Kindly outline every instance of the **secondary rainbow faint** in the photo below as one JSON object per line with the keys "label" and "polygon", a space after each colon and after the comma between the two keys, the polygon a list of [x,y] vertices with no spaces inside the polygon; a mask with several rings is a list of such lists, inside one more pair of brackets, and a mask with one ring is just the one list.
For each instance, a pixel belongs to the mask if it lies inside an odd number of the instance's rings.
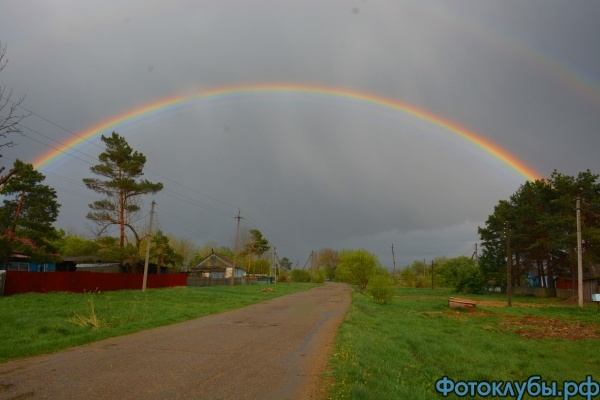
{"label": "secondary rainbow faint", "polygon": [[219,87],[202,91],[198,94],[189,96],[171,95],[131,109],[91,126],[56,149],[49,150],[33,162],[34,168],[41,169],[49,167],[56,160],[65,156],[71,150],[75,149],[96,136],[103,134],[109,134],[113,131],[118,131],[120,127],[160,115],[167,114],[196,103],[223,101],[240,97],[258,98],[269,96],[293,95],[298,96],[318,96],[325,99],[351,101],[395,111],[406,114],[440,127],[449,133],[457,136],[475,145],[484,152],[499,160],[528,180],[533,181],[542,177],[540,173],[510,152],[481,135],[458,124],[424,109],[390,98],[357,90],[323,86],[283,83],[267,83],[263,84],[250,84]]}

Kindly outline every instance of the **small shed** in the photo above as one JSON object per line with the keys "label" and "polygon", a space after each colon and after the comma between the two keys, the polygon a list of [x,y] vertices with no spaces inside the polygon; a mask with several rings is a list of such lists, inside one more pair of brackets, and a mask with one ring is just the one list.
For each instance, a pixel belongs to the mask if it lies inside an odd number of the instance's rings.
{"label": "small shed", "polygon": [[73,257],[63,257],[61,261],[57,263],[56,267],[56,271],[63,272],[75,272],[78,264],[97,264],[102,263],[102,258],[95,256],[75,256]]}

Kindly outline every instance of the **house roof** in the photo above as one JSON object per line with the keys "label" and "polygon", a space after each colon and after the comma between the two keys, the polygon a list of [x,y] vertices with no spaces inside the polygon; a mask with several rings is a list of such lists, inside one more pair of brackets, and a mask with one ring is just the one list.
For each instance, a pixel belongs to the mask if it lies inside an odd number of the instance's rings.
{"label": "house roof", "polygon": [[73,262],[75,263],[87,261],[91,261],[100,262],[102,259],[100,257],[94,256],[74,256],[70,257],[63,257],[63,261],[66,262]]}
{"label": "house roof", "polygon": [[203,259],[191,269],[199,269],[207,267],[218,267],[225,268],[230,267],[234,264],[231,258],[227,256],[213,251],[212,253]]}
{"label": "house roof", "polygon": [[119,264],[117,263],[79,263],[81,264],[77,264],[77,268],[94,268],[112,266],[119,266]]}

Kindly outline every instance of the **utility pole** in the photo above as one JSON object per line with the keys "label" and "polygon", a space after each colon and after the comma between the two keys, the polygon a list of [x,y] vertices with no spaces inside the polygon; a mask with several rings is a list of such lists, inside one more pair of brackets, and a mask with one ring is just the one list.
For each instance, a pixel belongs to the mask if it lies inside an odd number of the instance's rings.
{"label": "utility pole", "polygon": [[274,246],[274,256],[275,274],[275,283],[276,285],[277,281],[279,275],[278,262],[278,258],[277,253],[276,246]]}
{"label": "utility pole", "polygon": [[240,220],[243,219],[240,214],[241,214],[241,210],[238,210],[238,215],[233,218],[237,219],[237,223],[236,234],[234,244],[234,253],[233,258],[232,273],[230,279],[230,287],[234,286],[235,273],[236,263],[237,250],[238,244],[238,239],[240,223]]}
{"label": "utility pole", "polygon": [[508,221],[505,222],[506,228],[507,250],[507,304],[510,308],[512,305],[512,256],[510,246],[510,225]]}
{"label": "utility pole", "polygon": [[431,286],[432,284],[431,288],[434,289],[434,260],[432,260],[431,263],[431,269],[432,277]]}
{"label": "utility pole", "polygon": [[393,272],[392,276],[394,280],[395,282],[396,280],[395,274],[396,266],[395,261],[394,248],[393,243],[392,246],[392,250],[393,266]]}
{"label": "utility pole", "polygon": [[577,249],[578,271],[578,300],[579,308],[583,310],[583,277],[582,254],[582,243],[581,220],[581,201],[579,196],[577,196],[576,201],[576,207],[577,229]]}
{"label": "utility pole", "polygon": [[[147,283],[148,269],[149,263],[150,251],[152,231],[152,225],[154,212],[154,208],[156,203],[153,199],[151,206],[150,218],[148,236],[146,254],[144,269],[142,291],[145,291]],[[157,265],[157,275],[159,267],[161,266]]]}

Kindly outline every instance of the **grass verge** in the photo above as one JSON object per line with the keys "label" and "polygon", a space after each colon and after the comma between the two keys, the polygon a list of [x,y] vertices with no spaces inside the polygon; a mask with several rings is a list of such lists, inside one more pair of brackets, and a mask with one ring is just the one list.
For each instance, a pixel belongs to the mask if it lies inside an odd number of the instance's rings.
{"label": "grass verge", "polygon": [[260,302],[272,298],[312,288],[318,285],[294,283],[269,286],[274,292],[263,291],[264,285],[244,285],[231,287],[183,287],[164,289],[150,289],[144,292],[127,290],[108,292],[79,294],[59,292],[44,294],[31,293],[4,297],[0,297],[0,362],[47,353],[108,338],[175,323],[212,314],[220,313]]}
{"label": "grass verge", "polygon": [[[460,296],[483,302],[474,312],[449,310],[447,297],[456,296],[449,290],[439,289],[433,290],[397,288],[391,305],[376,304],[357,292],[353,294],[352,305],[338,331],[334,353],[330,360],[332,383],[329,395],[331,399],[439,399],[443,396],[435,390],[435,382],[446,376],[455,381],[526,381],[530,376],[541,375],[541,381],[549,382],[582,381],[591,374],[596,381],[600,378],[600,354],[597,349],[600,342],[600,314],[593,305],[581,310],[570,304],[566,305],[554,299],[536,299],[514,296],[512,308],[495,304],[505,302],[505,295]],[[588,338],[579,339],[576,333],[588,329]],[[528,337],[527,332],[534,334]]]}

